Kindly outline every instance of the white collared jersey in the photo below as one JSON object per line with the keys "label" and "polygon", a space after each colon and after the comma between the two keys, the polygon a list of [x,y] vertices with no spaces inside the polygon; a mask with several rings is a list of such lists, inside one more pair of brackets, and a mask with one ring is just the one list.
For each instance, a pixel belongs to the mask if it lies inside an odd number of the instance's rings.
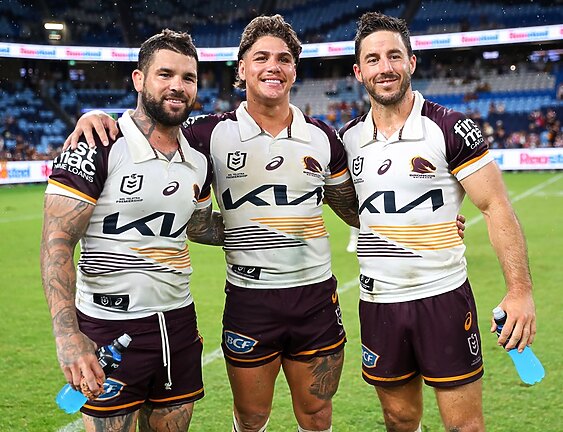
{"label": "white collared jersey", "polygon": [[193,148],[211,156],[213,171],[213,189],[222,214],[225,226],[225,250],[228,281],[237,286],[249,288],[285,288],[321,282],[331,277],[331,260],[328,236],[322,216],[323,186],[340,184],[349,178],[343,145],[334,129],[319,121],[306,116],[292,105],[293,119],[291,125],[274,137],[261,129],[248,113],[244,101],[236,111],[191,119],[183,131]]}
{"label": "white collared jersey", "polygon": [[46,193],[66,196],[96,205],[89,224],[80,244],[81,250],[77,271],[76,307],[87,315],[102,319],[132,319],[186,306],[193,302],[189,287],[192,268],[187,243],[187,224],[194,210],[211,206],[211,169],[206,157],[190,147],[179,131],[179,149],[170,161],[154,150],[126,111],[119,121],[120,135],[105,148],[98,140],[96,149],[89,149],[82,137],[75,151],[67,150],[55,159]]}
{"label": "white collared jersey", "polygon": [[477,125],[462,114],[425,100],[420,93],[414,91],[415,99],[413,109],[403,127],[387,140],[374,126],[371,112],[352,121],[340,130],[348,157],[349,167],[359,201],[360,230],[357,251],[360,267],[361,300],[381,303],[408,301],[432,296],[455,289],[463,284],[467,277],[464,245],[457,233],[456,218],[465,194],[460,181],[489,163],[494,163]]}

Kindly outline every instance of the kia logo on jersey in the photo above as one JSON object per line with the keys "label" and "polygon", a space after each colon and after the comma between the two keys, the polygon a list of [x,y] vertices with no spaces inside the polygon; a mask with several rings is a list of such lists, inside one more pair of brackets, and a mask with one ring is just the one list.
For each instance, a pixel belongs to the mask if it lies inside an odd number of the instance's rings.
{"label": "kia logo on jersey", "polygon": [[238,151],[234,152],[232,152],[228,153],[227,158],[227,167],[233,171],[237,171],[244,167],[246,162],[247,153]]}
{"label": "kia logo on jersey", "polygon": [[141,190],[143,181],[143,175],[133,174],[129,176],[124,176],[121,183],[120,191],[126,194],[131,195]]}
{"label": "kia logo on jersey", "polygon": [[364,157],[359,156],[354,159],[353,158],[352,167],[352,171],[355,176],[357,176],[362,172],[363,168]]}

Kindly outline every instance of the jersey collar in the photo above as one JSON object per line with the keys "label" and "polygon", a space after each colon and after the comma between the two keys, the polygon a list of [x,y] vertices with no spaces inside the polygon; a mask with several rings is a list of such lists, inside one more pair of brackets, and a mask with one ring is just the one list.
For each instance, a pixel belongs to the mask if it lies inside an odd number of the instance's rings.
{"label": "jersey collar", "polygon": [[[134,123],[131,117],[133,110],[126,110],[118,120],[119,126],[125,138],[126,142],[134,163],[140,163],[148,160],[155,159],[155,152],[146,138]],[[178,132],[178,142],[180,143],[181,151],[176,153],[170,162],[185,162],[194,165],[191,155],[191,148],[180,130]]]}
{"label": "jersey collar", "polygon": [[[288,128],[281,132],[279,137],[307,142],[311,142],[311,135],[303,114],[298,108],[290,104],[290,108],[292,111],[292,122]],[[247,104],[246,102],[242,102],[237,109],[236,112],[238,123],[241,142],[244,142],[256,137],[263,133],[265,133],[252,117],[251,117],[246,108]]]}
{"label": "jersey collar", "polygon": [[[424,97],[417,91],[413,91],[414,97],[414,102],[413,107],[403,127],[390,138],[387,142],[397,142],[405,140],[420,140],[424,137],[422,123],[422,107],[424,103]],[[370,109],[363,124],[360,137],[360,147],[363,147],[374,142],[384,140],[383,136],[380,133],[376,138],[375,127],[372,115],[372,109]]]}

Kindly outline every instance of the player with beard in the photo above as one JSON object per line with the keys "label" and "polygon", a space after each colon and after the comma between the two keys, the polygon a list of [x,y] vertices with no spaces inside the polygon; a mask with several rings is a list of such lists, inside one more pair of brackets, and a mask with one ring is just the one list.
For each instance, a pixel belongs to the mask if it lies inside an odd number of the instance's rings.
{"label": "player with beard", "polygon": [[[212,212],[210,192],[211,174],[207,158],[189,146],[179,129],[190,113],[197,95],[197,53],[189,34],[165,30],[142,43],[137,67],[131,75],[139,98],[136,109],[124,113],[118,122],[120,134],[106,146],[90,150],[82,137],[77,149],[66,151],[56,158],[46,191],[41,257],[42,280],[52,319],[58,358],[67,381],[76,389],[84,382],[97,398],[87,402],[81,410],[86,430],[136,431],[137,423],[140,431],[186,431],[190,423],[194,402],[204,396],[201,367],[202,341],[197,329],[196,314],[189,286],[192,269],[186,240],[188,236],[210,244],[223,244],[221,216]],[[95,347],[107,344],[125,332],[133,338],[120,366],[101,386],[106,378],[95,356]],[[76,271],[73,261],[73,251],[80,240],[81,252]]]}
{"label": "player with beard", "polygon": [[500,304],[509,317],[498,342],[502,346],[511,336],[506,348],[522,350],[533,341],[536,330],[535,313],[525,240],[521,228],[509,201],[500,171],[489,152],[477,125],[462,114],[428,101],[411,87],[411,77],[416,67],[416,58],[412,51],[409,32],[404,21],[377,13],[366,13],[360,19],[355,40],[355,76],[365,87],[371,102],[371,111],[346,125],[340,132],[348,155],[348,163],[359,201],[360,231],[357,248],[360,270],[360,311],[363,379],[375,386],[383,411],[387,430],[397,432],[421,431],[423,381],[434,388],[443,423],[448,431],[485,431],[482,404],[482,386],[483,364],[475,302],[467,276],[465,246],[455,232],[455,217],[466,194],[481,211],[487,224],[490,238],[504,273],[507,291]]}

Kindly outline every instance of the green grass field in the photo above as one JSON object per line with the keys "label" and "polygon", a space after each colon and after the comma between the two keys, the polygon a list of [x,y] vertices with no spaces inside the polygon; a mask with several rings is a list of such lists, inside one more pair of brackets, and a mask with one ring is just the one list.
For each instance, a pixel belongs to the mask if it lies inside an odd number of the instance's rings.
{"label": "green grass field", "polygon": [[[505,176],[512,200],[526,233],[535,288],[538,328],[534,350],[545,366],[547,378],[531,388],[521,384],[509,358],[496,344],[496,337],[489,333],[491,309],[498,304],[504,293],[502,274],[488,241],[485,224],[472,204],[465,204],[463,211],[468,218],[466,240],[470,276],[477,300],[485,363],[484,408],[488,430],[495,432],[561,431],[563,371],[563,345],[556,340],[563,331],[563,298],[560,284],[563,279],[562,251],[563,173],[512,173]],[[44,184],[0,188],[0,318],[2,322],[0,344],[0,431],[72,432],[82,430],[78,415],[66,415],[55,406],[54,396],[65,381],[57,363],[49,314],[42,290],[39,269],[39,252]],[[200,432],[231,431],[231,396],[222,357],[218,355],[223,301],[224,267],[221,248],[190,245],[195,272],[192,285],[198,313],[200,331],[204,337],[204,375],[207,396],[196,404],[191,431]],[[340,297],[348,339],[345,368],[339,390],[334,400],[334,431],[384,431],[381,411],[373,389],[361,379],[359,332],[357,315],[358,289],[356,282],[358,268],[355,256],[345,252],[349,230],[327,209],[326,222],[330,234],[333,252],[333,267],[342,291]],[[269,432],[296,431],[287,385],[282,376],[278,381]],[[443,431],[432,391],[425,388],[424,431]]]}

